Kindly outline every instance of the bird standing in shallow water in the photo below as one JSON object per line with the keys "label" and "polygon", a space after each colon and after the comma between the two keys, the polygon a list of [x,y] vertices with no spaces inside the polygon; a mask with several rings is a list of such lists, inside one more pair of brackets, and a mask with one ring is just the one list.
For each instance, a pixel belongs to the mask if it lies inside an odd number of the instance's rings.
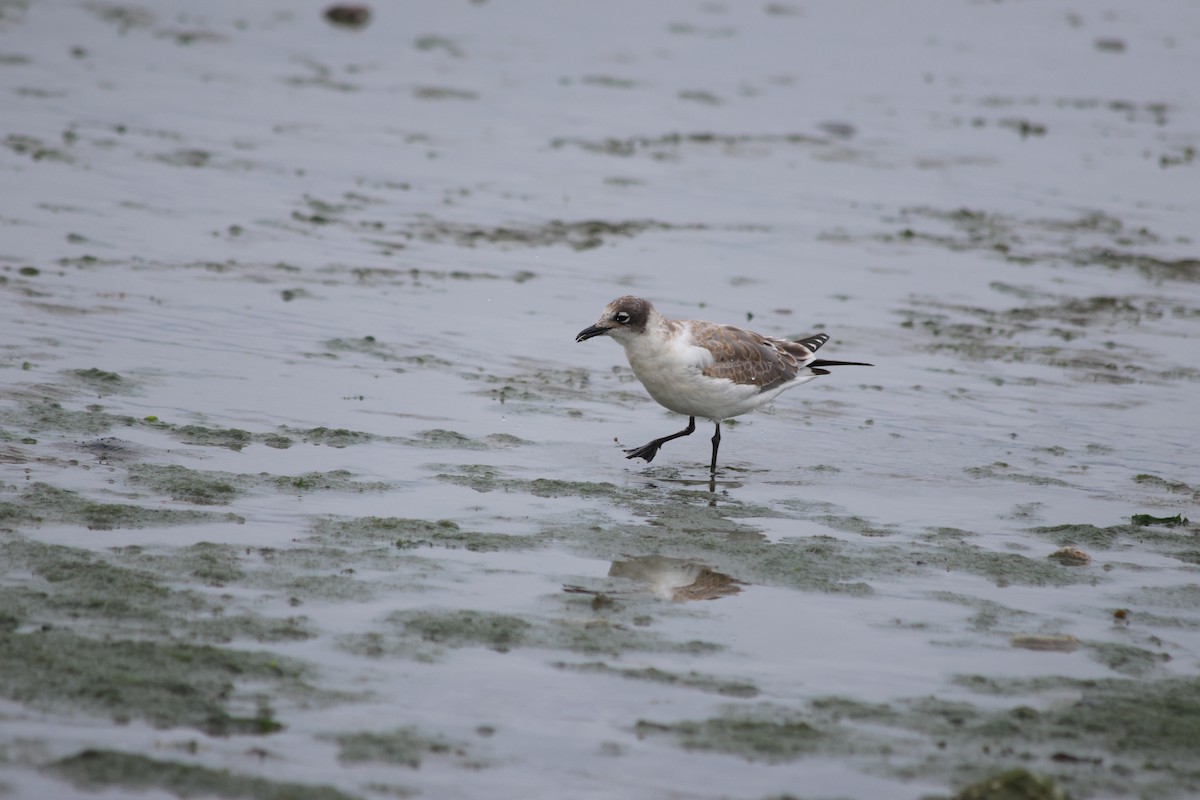
{"label": "bird standing in shallow water", "polygon": [[626,295],[609,303],[596,323],[577,334],[576,342],[607,334],[623,346],[633,372],[654,399],[669,410],[689,416],[688,426],[683,430],[625,451],[628,459],[641,458],[650,463],[664,443],[694,433],[696,416],[715,422],[710,473],[715,476],[721,421],[759,408],[784,391],[829,373],[828,367],[852,365],[872,366],[861,362],[831,361],[816,358],[816,352],[830,337],[822,333],[794,341],[773,338],[736,327],[697,320],[668,320],[646,299]]}

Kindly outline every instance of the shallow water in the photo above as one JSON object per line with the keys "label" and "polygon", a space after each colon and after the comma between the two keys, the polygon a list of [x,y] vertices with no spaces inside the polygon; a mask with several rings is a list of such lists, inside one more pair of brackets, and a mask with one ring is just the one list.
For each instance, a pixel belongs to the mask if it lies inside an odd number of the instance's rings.
{"label": "shallow water", "polygon": [[[866,798],[943,796],[1016,766],[1050,778],[1076,797],[1189,797],[1200,791],[1200,604],[1196,420],[1200,326],[1198,11],[1184,1],[1085,11],[1068,4],[719,4],[414,3],[379,6],[364,29],[335,28],[313,10],[284,3],[0,4],[0,568],[0,789],[17,798],[149,790],[145,796]],[[612,342],[572,340],[614,295],[644,294],[668,314],[733,322],[779,337],[829,331],[828,357],[876,364],[839,370],[724,428],[718,482],[707,478],[709,431],[668,444],[652,465],[628,462],[620,451],[682,427],[644,394]]]}

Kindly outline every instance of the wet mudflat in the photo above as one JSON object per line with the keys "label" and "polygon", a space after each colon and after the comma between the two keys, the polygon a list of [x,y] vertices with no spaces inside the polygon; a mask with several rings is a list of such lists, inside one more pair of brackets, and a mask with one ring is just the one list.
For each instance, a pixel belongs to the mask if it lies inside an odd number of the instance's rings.
{"label": "wet mudflat", "polygon": [[[358,797],[984,798],[992,778],[1040,797],[1192,797],[1200,787],[1200,488],[1196,451],[1200,328],[1198,11],[1182,1],[1103,11],[1062,4],[579,4],[490,2],[381,4],[363,27],[287,3],[0,3],[0,760],[0,796]],[[820,379],[725,427],[720,475],[708,482],[708,433],[670,442],[650,466],[621,453],[682,425],[645,395],[612,341],[572,341],[612,297],[644,294],[670,315],[739,323],[779,337],[829,332],[824,357],[875,362]]]}

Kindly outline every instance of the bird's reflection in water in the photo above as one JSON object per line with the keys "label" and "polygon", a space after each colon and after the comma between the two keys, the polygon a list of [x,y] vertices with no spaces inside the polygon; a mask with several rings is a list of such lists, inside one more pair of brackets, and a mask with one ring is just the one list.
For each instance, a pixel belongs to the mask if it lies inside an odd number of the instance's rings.
{"label": "bird's reflection in water", "polygon": [[[655,479],[661,482],[680,485],[687,488],[700,487],[707,489],[711,496],[707,503],[711,507],[717,507],[717,499],[728,496],[729,490],[743,487],[743,483],[735,480],[718,480],[714,475],[701,479],[695,478],[691,479],[674,477],[660,477]],[[652,482],[649,486],[655,486]]]}
{"label": "bird's reflection in water", "polygon": [[736,594],[741,591],[742,582],[694,561],[654,555],[613,562],[608,576],[625,578],[645,585],[657,596],[663,599],[678,602],[715,599]]}

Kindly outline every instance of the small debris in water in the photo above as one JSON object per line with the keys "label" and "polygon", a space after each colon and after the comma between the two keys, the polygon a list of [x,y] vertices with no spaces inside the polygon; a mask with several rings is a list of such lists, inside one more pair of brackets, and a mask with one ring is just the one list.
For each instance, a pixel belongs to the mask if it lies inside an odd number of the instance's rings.
{"label": "small debris in water", "polygon": [[1061,547],[1048,556],[1050,558],[1066,566],[1081,566],[1089,564],[1092,559],[1087,553],[1080,549],[1075,547]]}
{"label": "small debris in water", "polygon": [[1060,652],[1069,653],[1077,649],[1080,641],[1074,636],[1067,634],[1058,635],[1020,635],[1011,637],[1010,642],[1013,647],[1042,652]]}
{"label": "small debris in water", "polygon": [[370,22],[371,12],[369,6],[358,4],[338,4],[328,7],[324,12],[324,16],[329,23],[339,26],[353,28],[365,27]]}
{"label": "small debris in water", "polygon": [[1170,527],[1176,527],[1189,524],[1189,520],[1178,513],[1172,517],[1157,517],[1147,514],[1136,514],[1131,516],[1131,522],[1136,525],[1142,526],[1163,525]]}

